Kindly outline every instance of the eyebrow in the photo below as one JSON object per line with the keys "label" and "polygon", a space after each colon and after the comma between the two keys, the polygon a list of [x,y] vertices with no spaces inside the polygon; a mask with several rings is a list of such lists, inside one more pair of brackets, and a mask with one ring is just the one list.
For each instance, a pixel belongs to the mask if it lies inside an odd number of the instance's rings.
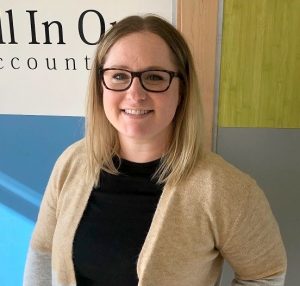
{"label": "eyebrow", "polygon": [[[139,71],[152,70],[163,70],[167,69],[167,68],[160,66],[148,66],[142,69],[137,70]],[[106,68],[110,68],[123,69],[128,70],[132,71],[131,70],[128,66],[124,65],[113,65],[109,67],[104,67]]]}

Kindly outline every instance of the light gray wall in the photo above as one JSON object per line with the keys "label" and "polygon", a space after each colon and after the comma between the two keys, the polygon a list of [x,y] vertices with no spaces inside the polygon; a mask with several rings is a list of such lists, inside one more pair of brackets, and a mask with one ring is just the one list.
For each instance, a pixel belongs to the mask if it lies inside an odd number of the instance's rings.
{"label": "light gray wall", "polygon": [[[300,213],[299,209],[300,197],[300,129],[275,129],[253,128],[218,128],[216,140],[216,152],[221,155],[227,160],[254,178],[264,191],[269,201],[274,214],[279,224],[287,252],[288,258],[288,271],[285,286],[292,286],[299,285],[300,255],[299,245],[300,239]],[[233,276],[232,271],[226,263],[224,270],[221,286],[228,286]]]}

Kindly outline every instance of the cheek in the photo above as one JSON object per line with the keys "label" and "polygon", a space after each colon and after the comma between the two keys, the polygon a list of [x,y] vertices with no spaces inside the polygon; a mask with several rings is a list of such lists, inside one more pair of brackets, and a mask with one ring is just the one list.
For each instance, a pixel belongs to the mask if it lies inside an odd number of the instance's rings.
{"label": "cheek", "polygon": [[103,92],[102,100],[104,109],[106,110],[107,106],[110,104],[109,99],[109,98],[106,93],[107,92]]}
{"label": "cheek", "polygon": [[173,101],[170,105],[169,112],[170,120],[172,121],[174,120],[178,105],[178,101],[176,102]]}
{"label": "cheek", "polygon": [[104,91],[103,94],[103,105],[104,111],[106,115],[106,117],[110,120],[115,113],[118,108],[119,102],[118,97],[114,96],[107,91]]}
{"label": "cheek", "polygon": [[179,92],[177,88],[176,88],[174,92],[172,92],[169,94],[167,99],[166,102],[163,103],[166,109],[167,114],[173,119],[173,118],[175,115],[177,108],[179,104]]}
{"label": "cheek", "polygon": [[103,93],[103,106],[104,104],[112,106],[117,106],[120,102],[122,97],[120,97],[117,93],[107,90],[106,89]]}

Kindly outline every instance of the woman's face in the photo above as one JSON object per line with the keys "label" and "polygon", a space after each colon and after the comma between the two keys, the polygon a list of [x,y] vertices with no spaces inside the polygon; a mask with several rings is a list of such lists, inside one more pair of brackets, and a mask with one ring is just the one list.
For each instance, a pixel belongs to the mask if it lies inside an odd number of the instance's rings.
{"label": "woman's face", "polygon": [[[163,145],[167,143],[171,134],[172,123],[179,100],[179,79],[174,77],[168,90],[157,93],[146,91],[141,85],[138,77],[134,77],[132,84],[129,89],[122,91],[114,91],[106,89],[103,85],[103,103],[106,116],[110,122],[118,132],[119,138],[123,142],[127,139],[139,140],[145,142],[161,142]],[[164,40],[155,34],[148,32],[140,32],[127,35],[117,41],[110,49],[105,59],[104,68],[118,68],[136,72],[151,69],[160,69],[178,72],[172,59],[171,52]]]}

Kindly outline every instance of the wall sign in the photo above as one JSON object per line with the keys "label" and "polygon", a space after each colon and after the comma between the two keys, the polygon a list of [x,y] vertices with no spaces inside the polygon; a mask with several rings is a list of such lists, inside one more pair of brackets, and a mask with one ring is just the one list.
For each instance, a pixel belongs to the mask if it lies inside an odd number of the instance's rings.
{"label": "wall sign", "polygon": [[147,1],[135,0],[85,1],[57,0],[53,1],[37,0],[17,1],[5,0],[1,2],[0,19],[0,114],[61,115],[80,116],[84,115],[84,104],[89,72],[92,63],[95,46],[99,40],[100,36],[116,22],[128,15],[151,13],[157,14],[172,22],[174,0],[157,0]]}

